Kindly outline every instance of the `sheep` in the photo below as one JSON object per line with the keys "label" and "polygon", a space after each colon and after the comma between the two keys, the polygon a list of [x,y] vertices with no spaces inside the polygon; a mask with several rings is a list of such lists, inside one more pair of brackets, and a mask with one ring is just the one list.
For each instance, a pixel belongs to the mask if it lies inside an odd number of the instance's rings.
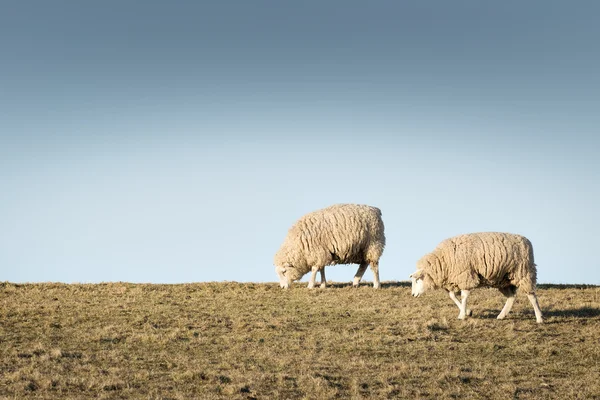
{"label": "sheep", "polygon": [[[497,287],[507,300],[497,319],[504,319],[511,309],[515,299],[517,288],[524,290],[534,309],[537,324],[544,322],[535,292],[537,271],[531,242],[524,236],[509,233],[493,232],[481,232],[460,235],[444,240],[431,252],[422,257],[417,263],[417,271],[410,275],[412,283],[412,295],[418,297],[428,289],[442,288],[448,291],[450,297],[460,310],[458,318],[462,320],[472,313],[467,307],[467,299],[472,289],[479,287]],[[455,293],[461,290],[461,302],[457,299]]]}
{"label": "sheep", "polygon": [[298,280],[308,272],[312,271],[308,286],[309,290],[315,287],[316,272],[320,271],[321,282],[319,287],[326,288],[325,266],[339,264],[360,264],[354,277],[353,286],[357,287],[369,264],[374,275],[373,286],[376,289],[380,288],[379,273],[379,261],[385,246],[384,226],[379,208],[358,204],[336,204],[304,215],[290,228],[284,241],[274,257],[275,269],[280,281],[280,286],[285,289],[289,288],[292,282]]}

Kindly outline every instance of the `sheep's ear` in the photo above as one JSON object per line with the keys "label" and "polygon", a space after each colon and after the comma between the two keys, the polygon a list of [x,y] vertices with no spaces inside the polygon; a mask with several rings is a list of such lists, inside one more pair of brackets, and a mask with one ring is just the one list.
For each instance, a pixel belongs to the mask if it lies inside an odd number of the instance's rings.
{"label": "sheep's ear", "polygon": [[416,271],[410,275],[410,278],[419,279],[423,279],[424,275],[423,271],[419,270],[417,271]]}

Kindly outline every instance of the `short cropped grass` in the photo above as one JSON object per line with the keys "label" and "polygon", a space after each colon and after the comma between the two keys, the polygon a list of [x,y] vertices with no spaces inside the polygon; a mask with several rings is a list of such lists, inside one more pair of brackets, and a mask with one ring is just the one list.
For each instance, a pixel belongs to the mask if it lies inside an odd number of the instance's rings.
{"label": "short cropped grass", "polygon": [[474,316],[464,321],[457,320],[458,310],[443,291],[429,292],[417,299],[411,297],[408,282],[384,282],[380,291],[366,284],[357,289],[343,283],[323,289],[308,290],[303,282],[284,292],[275,284],[232,283],[205,283],[168,285],[117,283],[97,284],[16,284],[0,282],[0,398],[88,399],[328,399],[395,398],[414,399],[600,399],[600,287],[589,285],[540,285],[538,295],[546,323],[538,325],[525,295],[519,293],[513,311],[503,322],[495,319],[505,300],[497,290],[481,289],[473,291],[469,304]]}

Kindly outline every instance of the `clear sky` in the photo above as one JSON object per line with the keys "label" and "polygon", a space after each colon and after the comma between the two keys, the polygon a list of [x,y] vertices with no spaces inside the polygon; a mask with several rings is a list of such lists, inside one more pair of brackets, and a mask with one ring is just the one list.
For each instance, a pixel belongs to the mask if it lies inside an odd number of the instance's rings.
{"label": "clear sky", "polygon": [[[15,282],[99,282],[116,281],[170,283],[209,281],[277,282],[272,258],[292,224],[303,214],[336,203],[366,203],[382,208],[388,243],[380,265],[381,280],[407,280],[418,258],[449,236],[476,231],[507,231],[525,235],[533,242],[540,283],[600,283],[599,245],[600,159],[600,2],[594,1],[294,1],[25,1],[3,1],[0,10],[0,280]],[[328,279],[351,282],[356,266],[328,267]]]}

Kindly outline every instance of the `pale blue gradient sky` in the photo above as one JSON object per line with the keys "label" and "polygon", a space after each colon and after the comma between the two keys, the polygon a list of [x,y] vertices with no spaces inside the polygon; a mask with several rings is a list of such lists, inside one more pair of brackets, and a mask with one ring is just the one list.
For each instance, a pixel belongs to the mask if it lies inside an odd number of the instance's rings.
{"label": "pale blue gradient sky", "polygon": [[[382,208],[388,242],[381,264],[381,280],[407,280],[418,258],[446,237],[473,231],[509,231],[529,236],[534,246],[540,283],[600,283],[599,237],[600,53],[598,49],[600,3],[589,1],[572,2],[388,1],[281,1],[143,2],[10,1],[0,7],[0,280],[19,282],[59,281],[68,282],[128,281],[132,282],[277,281],[271,259],[292,223],[304,213],[338,202],[368,203]],[[350,282],[356,267],[329,267],[328,279]]]}

